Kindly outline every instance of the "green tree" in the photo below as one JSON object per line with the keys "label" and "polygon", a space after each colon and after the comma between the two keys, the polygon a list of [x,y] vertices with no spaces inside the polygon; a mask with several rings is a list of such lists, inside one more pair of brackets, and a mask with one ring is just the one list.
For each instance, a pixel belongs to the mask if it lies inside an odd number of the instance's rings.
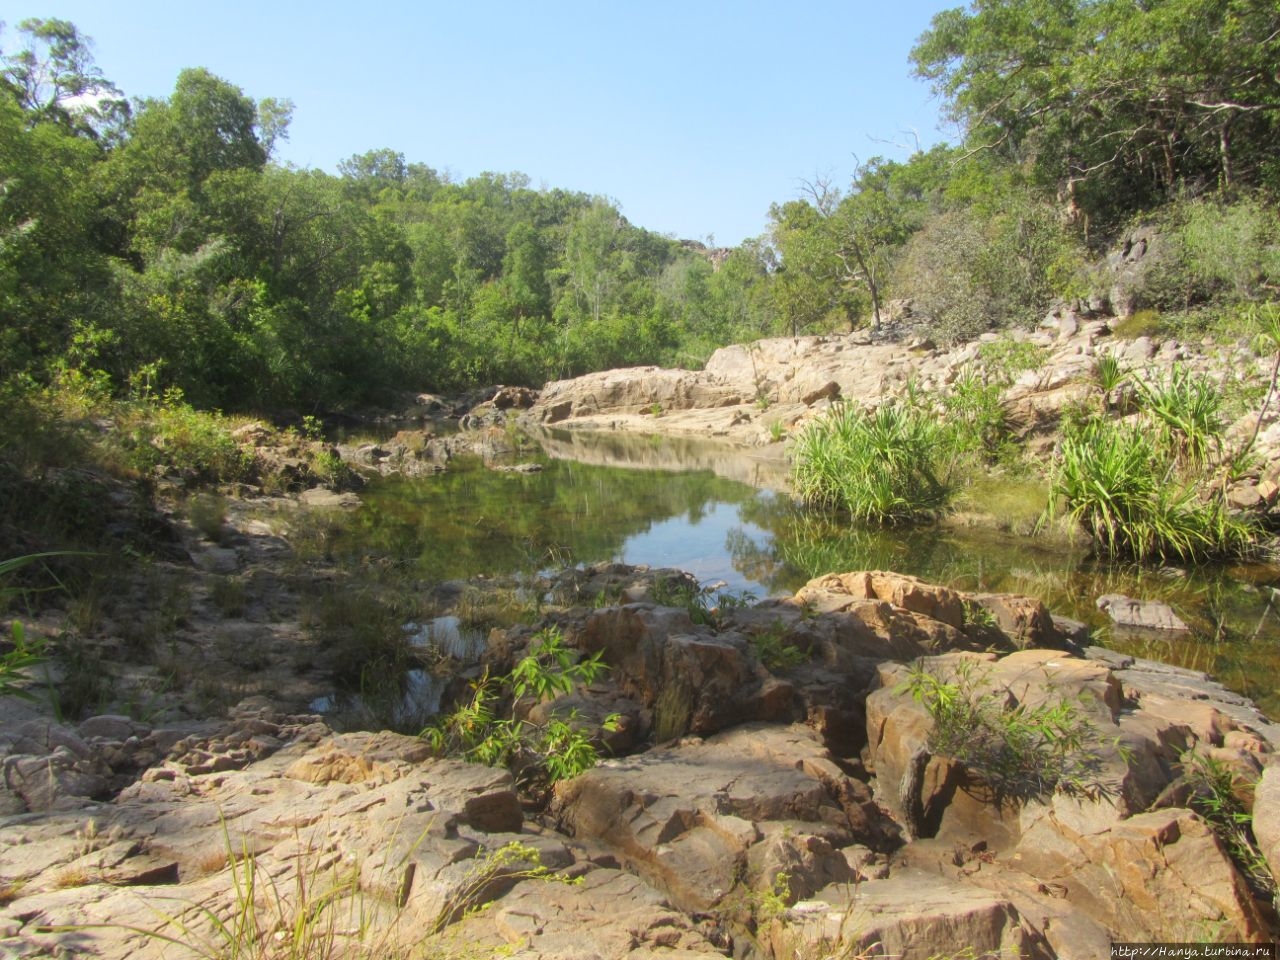
{"label": "green tree", "polygon": [[128,104],[117,87],[106,79],[93,61],[90,39],[82,35],[73,24],[65,20],[32,18],[21,22],[17,30],[26,37],[26,46],[0,58],[0,88],[12,96],[32,122],[56,122],[77,133],[93,137],[113,138],[130,115]]}
{"label": "green tree", "polygon": [[977,0],[969,7],[938,13],[911,53],[917,74],[931,80],[973,149],[992,150],[1010,162],[1032,165],[1043,184],[1056,188],[1069,209],[1112,220],[1187,183],[1206,176],[1224,186],[1263,182],[1276,176],[1275,136],[1280,118],[1280,79],[1273,67],[1280,58],[1280,10],[1272,0]]}

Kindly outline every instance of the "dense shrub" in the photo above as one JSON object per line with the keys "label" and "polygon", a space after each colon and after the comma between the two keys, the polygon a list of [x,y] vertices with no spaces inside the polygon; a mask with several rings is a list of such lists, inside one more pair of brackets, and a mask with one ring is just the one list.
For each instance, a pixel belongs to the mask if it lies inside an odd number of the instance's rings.
{"label": "dense shrub", "polygon": [[912,298],[914,312],[928,320],[937,338],[953,343],[974,337],[989,329],[1029,323],[1037,319],[1055,298],[1072,293],[1084,266],[1081,248],[1059,222],[1049,204],[1010,195],[1002,208],[993,212],[976,205],[946,212],[928,220],[906,245],[895,274],[894,289],[899,296]]}
{"label": "dense shrub", "polygon": [[1050,512],[1063,513],[1081,525],[1104,554],[1141,560],[1178,561],[1239,553],[1253,541],[1255,527],[1247,520],[1229,513],[1220,496],[1201,499],[1194,477],[1178,475],[1173,452],[1146,423],[1126,425],[1095,418],[1067,431],[1050,493]]}
{"label": "dense shrub", "polygon": [[807,504],[845,510],[860,521],[890,522],[923,518],[937,511],[951,494],[939,461],[944,445],[943,429],[935,414],[917,407],[886,403],[873,413],[850,405],[840,405],[805,428],[796,445],[793,470],[798,493]]}
{"label": "dense shrub", "polygon": [[1136,291],[1142,303],[1166,309],[1186,309],[1203,303],[1226,303],[1256,299],[1280,281],[1280,229],[1274,210],[1256,198],[1251,197],[1229,202],[1216,198],[1177,201],[1164,208],[1155,220],[1160,237],[1157,259],[1146,273],[1141,291]]}

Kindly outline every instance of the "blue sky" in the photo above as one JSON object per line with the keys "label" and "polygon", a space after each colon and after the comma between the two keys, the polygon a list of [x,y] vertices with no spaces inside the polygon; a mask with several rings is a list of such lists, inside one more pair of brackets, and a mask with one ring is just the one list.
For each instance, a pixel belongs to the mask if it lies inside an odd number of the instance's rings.
{"label": "blue sky", "polygon": [[764,232],[769,205],[796,197],[800,180],[823,175],[846,184],[858,158],[907,156],[909,146],[953,139],[926,84],[910,78],[909,49],[937,11],[961,4],[944,0],[741,2],[566,2],[344,3],[222,0],[108,3],[97,0],[21,0],[7,9],[0,47],[11,50],[19,40],[13,28],[27,16],[68,18],[93,39],[95,58],[105,75],[130,96],[168,96],[182,67],[203,66],[254,96],[288,98],[296,104],[289,141],[277,151],[282,162],[334,171],[340,159],[385,146],[460,179],[485,171],[526,173],[534,185],[608,195],[633,223],[665,234],[731,245]]}

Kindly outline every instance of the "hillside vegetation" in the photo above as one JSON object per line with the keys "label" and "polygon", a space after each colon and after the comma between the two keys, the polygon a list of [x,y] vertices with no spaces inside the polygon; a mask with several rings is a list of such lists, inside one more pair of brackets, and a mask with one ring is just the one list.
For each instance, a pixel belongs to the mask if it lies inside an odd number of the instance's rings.
{"label": "hillside vegetation", "polygon": [[918,75],[930,79],[965,138],[897,162],[869,159],[847,186],[818,181],[772,208],[770,232],[729,252],[663,237],[628,223],[609,199],[556,189],[533,190],[521,173],[484,173],[460,182],[387,149],[369,150],[340,163],[338,175],[273,163],[273,148],[288,135],[289,101],[249,99],[235,84],[197,67],[180,73],[170,98],[128,101],[94,65],[85,38],[65,20],[28,20],[0,38],[0,362],[7,380],[41,384],[85,376],[110,393],[177,388],[197,406],[328,408],[375,400],[389,388],[452,389],[494,381],[529,383],[627,364],[697,365],[715,346],[781,333],[819,332],[874,323],[892,299],[911,299],[916,321],[949,341],[1000,325],[1028,323],[1056,299],[1086,298],[1104,284],[1088,267],[1137,221],[1159,224],[1166,254],[1135,303],[1168,313],[1270,297],[1280,276],[1274,197],[1279,184],[1280,11],[1264,0],[1167,0],[1141,5],[1115,0],[981,0],[937,16],[909,55]]}

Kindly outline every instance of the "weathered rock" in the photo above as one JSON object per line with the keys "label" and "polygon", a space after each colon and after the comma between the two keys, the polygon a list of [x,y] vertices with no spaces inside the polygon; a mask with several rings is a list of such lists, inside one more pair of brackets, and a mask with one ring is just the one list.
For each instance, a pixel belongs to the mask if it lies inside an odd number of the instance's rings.
{"label": "weathered rock", "polygon": [[1265,935],[1268,928],[1254,899],[1209,826],[1193,812],[1176,808],[1137,814],[1101,830],[1081,833],[1056,821],[1054,814],[1046,814],[1025,829],[1015,857],[1017,866],[1045,883],[1061,887],[1065,898],[1090,917],[1134,940],[1175,941],[1202,941],[1209,933],[1223,940],[1253,941]]}
{"label": "weathered rock", "polygon": [[883,880],[870,880],[853,887],[846,884],[827,887],[813,899],[800,902],[789,912],[788,923],[771,925],[766,935],[777,955],[807,955],[839,944],[841,950],[915,960],[946,955],[952,947],[969,949],[975,956],[1013,956],[1044,959],[1052,955],[1037,932],[1025,924],[1013,904],[1004,898],[936,876],[905,872]]}
{"label": "weathered rock", "polygon": [[1189,631],[1189,626],[1180,619],[1169,605],[1159,601],[1134,599],[1120,594],[1109,594],[1098,597],[1096,601],[1098,608],[1106,612],[1113,622],[1122,627],[1154,630]]}
{"label": "weathered rock", "polygon": [[511,956],[539,960],[595,957],[640,960],[651,958],[667,960],[724,955],[723,945],[714,942],[714,926],[703,925],[669,906],[663,897],[635,876],[612,868],[587,871],[576,883],[521,884],[481,914],[465,919],[447,933],[447,942],[477,953],[504,955],[506,950],[516,950]]}
{"label": "weathered rock", "polygon": [[686,731],[709,733],[753,717],[763,679],[756,676],[747,655],[745,641],[735,643],[715,636],[710,630],[698,633],[685,610],[641,604],[628,604],[594,612],[585,623],[577,644],[588,653],[602,651],[611,668],[610,679],[624,695],[673,719],[670,723],[656,716],[654,726],[668,735]]}
{"label": "weathered rock", "polygon": [[1023,649],[1030,647],[1061,647],[1066,639],[1059,630],[1048,610],[1042,602],[1033,598],[1008,594],[983,594],[967,594],[966,599],[984,610],[994,618],[998,627],[1016,648]]}
{"label": "weathered rock", "polygon": [[1280,876],[1280,766],[1272,765],[1265,768],[1255,787],[1252,808],[1254,833],[1260,850],[1274,876]]}
{"label": "weathered rock", "polygon": [[[751,849],[764,840],[763,821],[792,825],[793,831],[826,840],[829,846],[809,849],[822,863],[820,870],[846,871],[837,848],[858,840],[878,847],[893,831],[879,814],[866,787],[845,775],[809,729],[752,725],[731,730],[704,741],[684,743],[622,760],[609,761],[556,788],[553,810],[559,825],[575,838],[601,843],[629,868],[653,882],[685,909],[702,909],[721,901],[752,863]],[[753,859],[759,869],[769,870],[769,855],[763,851]],[[762,878],[748,875],[751,885]]]}

